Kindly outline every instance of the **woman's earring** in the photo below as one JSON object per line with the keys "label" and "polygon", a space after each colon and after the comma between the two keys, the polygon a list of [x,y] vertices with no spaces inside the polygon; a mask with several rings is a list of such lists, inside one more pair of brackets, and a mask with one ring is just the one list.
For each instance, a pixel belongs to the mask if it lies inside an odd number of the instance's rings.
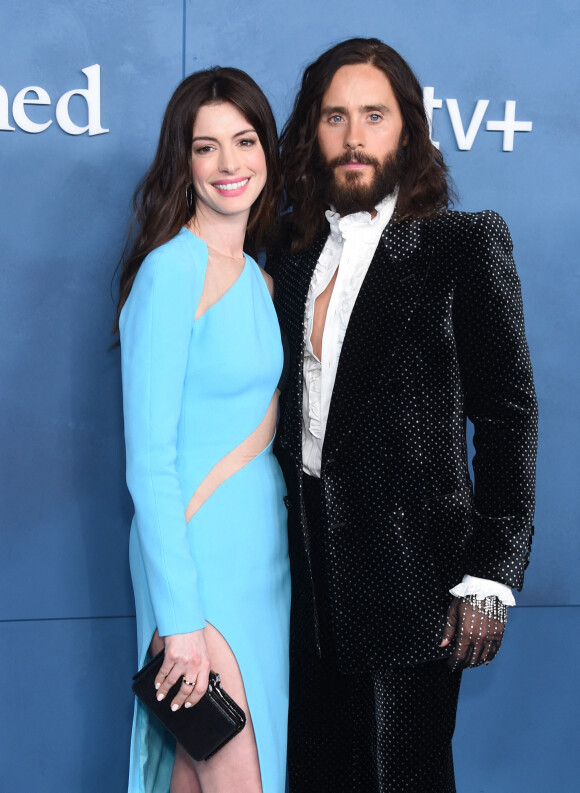
{"label": "woman's earring", "polygon": [[185,192],[187,205],[189,210],[192,215],[195,210],[195,195],[194,188],[191,182],[186,188]]}

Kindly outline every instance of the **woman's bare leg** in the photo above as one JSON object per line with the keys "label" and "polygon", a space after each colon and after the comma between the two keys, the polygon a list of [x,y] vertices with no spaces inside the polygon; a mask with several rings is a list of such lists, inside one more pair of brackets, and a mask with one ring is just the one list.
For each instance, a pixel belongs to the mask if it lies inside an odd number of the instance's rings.
{"label": "woman's bare leg", "polygon": [[187,753],[180,744],[177,743],[173,770],[171,778],[170,793],[202,793],[202,789],[195,769],[195,762]]}
{"label": "woman's bare leg", "polygon": [[195,763],[180,746],[176,753],[171,785],[171,793],[261,793],[262,789],[256,742],[241,674],[236,660],[231,649],[225,639],[211,624],[207,624],[204,632],[213,670],[219,673],[223,687],[232,698],[242,707],[246,714],[247,722],[243,730],[214,756],[207,761]]}

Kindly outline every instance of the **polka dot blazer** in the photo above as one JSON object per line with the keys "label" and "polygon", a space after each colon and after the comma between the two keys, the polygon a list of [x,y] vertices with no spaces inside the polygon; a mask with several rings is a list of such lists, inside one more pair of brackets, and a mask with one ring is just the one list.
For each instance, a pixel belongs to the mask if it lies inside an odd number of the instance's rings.
{"label": "polka dot blazer", "polygon": [[[321,478],[325,505],[325,569],[340,668],[345,672],[434,659],[444,654],[438,647],[450,598],[448,591],[467,573],[521,588],[531,546],[537,431],[537,409],[523,319],[520,286],[512,256],[512,244],[505,222],[490,210],[477,214],[449,211],[429,219],[408,219],[387,224],[359,294],[347,328],[331,402],[323,450]],[[303,315],[309,282],[326,237],[320,235],[309,249],[297,253],[281,246],[267,262],[275,277],[275,299],[290,358],[275,449],[287,479],[291,562],[293,573],[293,649],[301,651],[317,650],[316,608],[310,572],[309,535],[302,502],[301,428],[302,406]],[[469,477],[465,432],[466,417],[475,425],[474,482]]]}

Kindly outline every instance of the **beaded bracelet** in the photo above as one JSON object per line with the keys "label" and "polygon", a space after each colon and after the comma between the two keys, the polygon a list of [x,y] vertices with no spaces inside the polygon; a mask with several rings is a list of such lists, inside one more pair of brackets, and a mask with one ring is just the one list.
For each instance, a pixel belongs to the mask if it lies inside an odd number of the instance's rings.
{"label": "beaded bracelet", "polygon": [[493,595],[488,596],[482,599],[475,595],[467,595],[462,598],[466,602],[477,612],[506,624],[507,622],[507,606],[497,596]]}

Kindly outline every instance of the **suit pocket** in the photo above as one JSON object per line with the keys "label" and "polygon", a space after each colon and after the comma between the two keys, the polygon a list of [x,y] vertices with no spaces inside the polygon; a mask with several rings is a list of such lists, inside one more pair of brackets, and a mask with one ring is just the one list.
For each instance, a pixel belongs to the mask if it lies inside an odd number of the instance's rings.
{"label": "suit pocket", "polygon": [[473,529],[474,511],[472,491],[470,487],[466,486],[455,491],[438,496],[428,500],[425,505],[425,515],[432,547],[436,574],[442,586],[448,589],[458,584],[469,571],[465,569],[465,553],[468,541]]}

